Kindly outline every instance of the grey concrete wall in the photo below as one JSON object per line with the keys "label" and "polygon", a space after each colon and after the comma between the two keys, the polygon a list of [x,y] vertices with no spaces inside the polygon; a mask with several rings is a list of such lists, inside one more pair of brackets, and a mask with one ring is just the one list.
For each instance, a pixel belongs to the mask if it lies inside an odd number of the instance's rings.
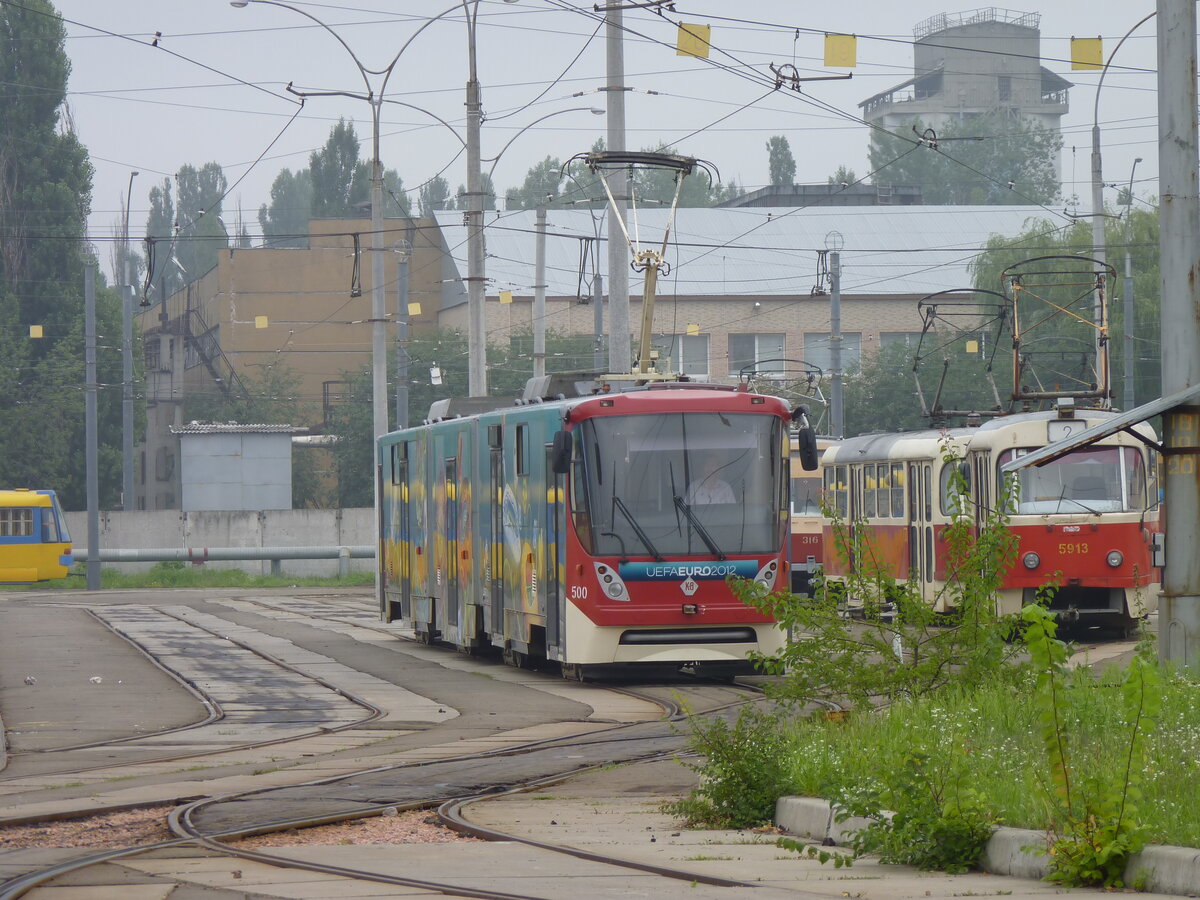
{"label": "grey concrete wall", "polygon": [[[165,548],[191,548],[199,552],[206,547],[258,547],[371,546],[375,544],[374,511],[369,508],[247,511],[205,511],[191,512],[176,510],[101,512],[100,517],[99,549],[146,550]],[[298,576],[336,576],[339,562],[336,558],[315,560],[282,560],[283,572]],[[87,512],[66,512],[66,517],[74,546],[82,550],[88,547]],[[215,568],[240,569],[251,574],[271,574],[271,561],[211,561],[203,564]],[[145,571],[153,567],[153,562],[105,562],[104,566],[127,572]],[[374,568],[374,559],[350,559],[350,571],[371,572]]]}

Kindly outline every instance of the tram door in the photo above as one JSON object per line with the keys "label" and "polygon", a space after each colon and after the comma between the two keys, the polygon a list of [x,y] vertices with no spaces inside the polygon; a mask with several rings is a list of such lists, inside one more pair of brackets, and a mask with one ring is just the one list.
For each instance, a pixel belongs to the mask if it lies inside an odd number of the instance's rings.
{"label": "tram door", "polygon": [[504,556],[503,500],[504,490],[502,433],[501,426],[489,426],[489,512],[491,539],[488,571],[490,602],[490,625],[489,632],[494,642],[504,636]]}
{"label": "tram door", "polygon": [[923,586],[933,581],[934,565],[934,541],[932,520],[932,466],[927,463],[909,463],[908,468],[909,502],[909,572],[915,574]]}
{"label": "tram door", "polygon": [[445,526],[446,548],[446,582],[444,627],[456,627],[459,621],[459,568],[458,564],[459,508],[458,491],[459,487],[457,458],[446,458],[444,465]]}
{"label": "tram door", "polygon": [[553,472],[553,444],[546,444],[544,469],[546,485],[546,502],[544,507],[546,540],[542,578],[546,588],[546,603],[547,651],[552,647],[561,647],[562,622],[564,614],[559,555],[563,530],[563,514],[565,491],[565,477]]}
{"label": "tram door", "polygon": [[[396,574],[399,583],[399,618],[406,620],[411,618],[413,565],[412,561],[413,541],[411,518],[409,477],[409,442],[402,442],[392,446],[392,479],[397,498],[395,509],[396,520],[391,524],[395,532]],[[386,622],[393,620],[392,605],[389,602],[385,617]]]}
{"label": "tram door", "polygon": [[973,471],[974,481],[972,486],[974,492],[976,523],[977,529],[982,528],[986,525],[990,510],[991,492],[990,455],[981,453],[973,455]]}

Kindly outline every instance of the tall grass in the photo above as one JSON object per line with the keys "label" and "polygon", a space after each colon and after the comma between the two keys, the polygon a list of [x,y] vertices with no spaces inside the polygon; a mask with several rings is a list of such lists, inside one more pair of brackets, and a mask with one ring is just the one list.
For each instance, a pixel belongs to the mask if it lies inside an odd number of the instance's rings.
{"label": "tall grass", "polygon": [[[1033,679],[1023,684],[987,686],[974,691],[950,690],[938,696],[897,704],[884,711],[856,713],[843,722],[817,718],[791,721],[790,777],[796,793],[834,798],[850,798],[867,789],[884,789],[905,758],[917,752],[928,757],[931,765],[944,772],[970,771],[970,785],[996,822],[1015,827],[1046,829],[1050,821],[1049,779],[1032,701]],[[1200,848],[1200,768],[1200,686],[1175,678],[1164,686],[1163,708],[1157,729],[1150,735],[1141,807],[1151,842]],[[1098,678],[1080,669],[1070,679],[1069,729],[1075,736],[1073,751],[1075,768],[1113,784],[1122,783],[1128,726],[1121,721],[1119,670]]]}
{"label": "tall grass", "polygon": [[[161,562],[144,572],[124,573],[110,568],[101,570],[101,587],[105,589],[158,588],[277,587],[365,586],[374,584],[374,572],[353,572],[344,577],[324,577],[287,575],[252,575],[237,569],[218,569],[179,562]],[[86,587],[82,564],[67,578],[50,580],[31,585],[0,585],[0,590],[63,590],[82,589]]]}

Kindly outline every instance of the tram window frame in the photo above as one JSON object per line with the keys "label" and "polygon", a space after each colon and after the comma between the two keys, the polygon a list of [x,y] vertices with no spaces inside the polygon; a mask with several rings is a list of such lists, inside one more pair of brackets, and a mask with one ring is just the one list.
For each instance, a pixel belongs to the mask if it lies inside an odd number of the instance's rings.
{"label": "tram window frame", "polygon": [[[948,517],[958,517],[968,515],[970,511],[970,500],[973,488],[972,470],[968,467],[961,467],[961,461],[954,461],[943,465],[939,476],[939,506],[941,514]],[[965,491],[955,491],[953,477],[956,469],[961,472],[966,482]]]}
{"label": "tram window frame", "polygon": [[922,489],[924,506],[925,518],[927,522],[932,520],[932,492],[931,481],[932,483],[931,465],[927,463],[923,467],[923,472]]}
{"label": "tram window frame", "polygon": [[867,463],[862,466],[862,491],[863,501],[861,513],[864,518],[875,518],[877,506],[876,501],[877,483],[875,479],[876,467],[874,463]]}
{"label": "tram window frame", "polygon": [[528,476],[528,451],[529,429],[528,424],[522,423],[515,426],[515,474],[519,476]]}
{"label": "tram window frame", "polygon": [[901,462],[894,462],[890,464],[892,490],[891,503],[892,517],[903,519],[905,515],[905,465]]}
{"label": "tram window frame", "polygon": [[835,514],[844,521],[848,513],[848,486],[846,482],[847,474],[847,466],[843,464],[828,467],[824,470],[826,495]]}
{"label": "tram window frame", "polygon": [[392,445],[391,450],[391,484],[398,485],[402,483],[401,472],[402,474],[402,465],[408,458],[408,441],[403,441]]}
{"label": "tram window frame", "polygon": [[892,517],[891,508],[891,467],[887,462],[876,464],[876,476],[877,492],[876,496],[877,516],[881,518],[888,518]]}
{"label": "tram window frame", "polygon": [[12,507],[10,508],[0,508],[0,537],[32,537],[34,533],[34,509],[30,507]]}

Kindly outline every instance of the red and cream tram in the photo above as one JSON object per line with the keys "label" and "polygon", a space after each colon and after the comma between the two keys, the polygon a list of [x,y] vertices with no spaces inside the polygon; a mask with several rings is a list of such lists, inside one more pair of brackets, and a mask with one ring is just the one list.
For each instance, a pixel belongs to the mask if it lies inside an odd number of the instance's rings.
{"label": "red and cream tram", "polygon": [[[1140,618],[1157,609],[1162,573],[1152,564],[1153,537],[1160,527],[1156,453],[1131,434],[1120,432],[1086,447],[1076,449],[1046,465],[1019,469],[1010,502],[1008,526],[1018,540],[1016,561],[1005,575],[997,600],[998,613],[1013,613],[1032,601],[1043,586],[1055,583],[1049,606],[1063,621],[1116,627],[1129,634]],[[1001,465],[1116,415],[1108,410],[1069,409],[1002,416],[975,427],[902,433],[869,434],[845,440],[827,450],[822,459],[826,499],[837,513],[837,521],[825,523],[825,546],[833,546],[834,528],[854,528],[865,549],[896,580],[911,579],[938,611],[943,611],[947,568],[945,532],[962,507],[951,486],[954,466],[966,476],[969,500],[978,522],[1001,501]],[[827,552],[824,566],[831,579],[843,580],[851,573],[849,561]],[[1152,443],[1154,431],[1143,423],[1134,429]],[[962,462],[946,462],[946,447]]]}

